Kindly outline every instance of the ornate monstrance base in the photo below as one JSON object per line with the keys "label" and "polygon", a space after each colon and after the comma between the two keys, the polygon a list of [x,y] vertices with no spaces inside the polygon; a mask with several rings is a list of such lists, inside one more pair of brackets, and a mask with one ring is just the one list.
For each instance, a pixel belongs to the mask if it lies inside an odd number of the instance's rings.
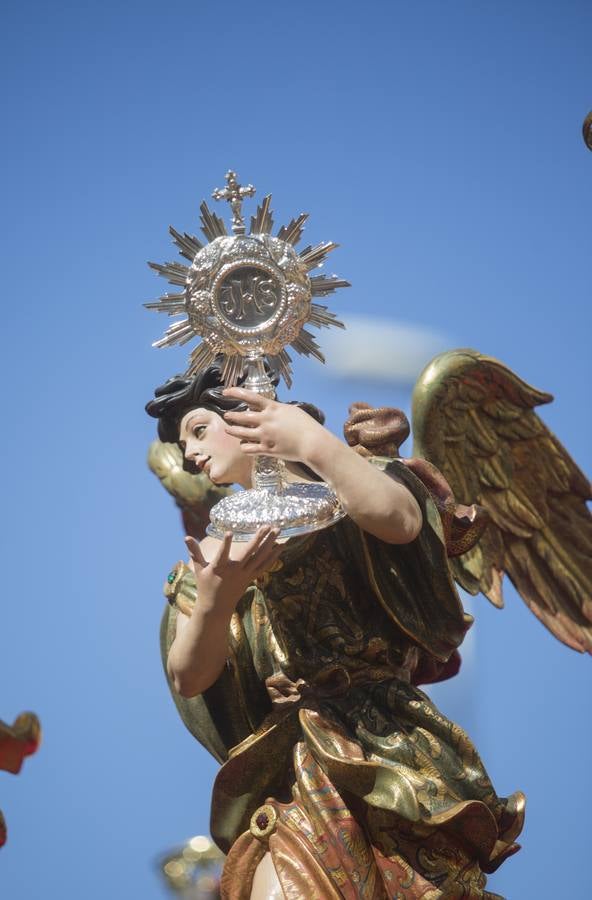
{"label": "ornate monstrance base", "polygon": [[233,541],[249,541],[259,528],[266,525],[280,529],[280,537],[290,537],[323,529],[341,519],[345,514],[332,490],[324,483],[298,483],[286,485],[280,493],[264,488],[254,489],[237,493],[222,500],[213,507],[210,513],[211,523],[206,531],[209,535],[222,539],[227,531],[233,531]]}

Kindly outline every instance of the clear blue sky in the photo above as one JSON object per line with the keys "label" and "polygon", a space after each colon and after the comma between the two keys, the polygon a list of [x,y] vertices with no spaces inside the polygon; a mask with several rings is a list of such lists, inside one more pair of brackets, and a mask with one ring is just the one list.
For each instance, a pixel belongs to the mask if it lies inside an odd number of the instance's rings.
{"label": "clear blue sky", "polygon": [[[42,719],[45,744],[17,778],[0,773],[0,803],[9,824],[9,842],[0,854],[0,887],[9,900],[163,898],[151,862],[161,850],[207,828],[210,783],[216,766],[183,730],[167,694],[156,647],[162,580],[184,549],[175,510],[144,465],[154,426],[142,412],[154,386],[185,366],[183,351],[153,351],[163,321],[140,306],[163,288],[144,261],[175,258],[166,226],[196,231],[198,207],[231,165],[262,194],[272,191],[278,220],[309,210],[309,240],[335,239],[342,245],[330,267],[353,282],[333,308],[394,319],[444,333],[452,346],[471,346],[498,357],[557,400],[542,415],[590,473],[590,226],[592,159],[580,136],[581,121],[592,106],[590,59],[592,8],[588,2],[309,2],[67,2],[49,3],[4,4],[0,56],[3,130],[1,175],[3,328],[2,631],[0,717],[9,722],[23,709],[33,708]],[[525,789],[529,805],[522,852],[490,880],[490,888],[515,900],[583,896],[589,889],[590,661],[556,643],[508,589],[506,610],[498,613],[477,597],[473,661],[458,685],[439,689],[438,704],[470,729],[500,793]],[[384,402],[386,388],[329,383],[310,364],[297,369],[294,396],[321,399],[336,430],[351,399]],[[401,389],[392,390],[395,403],[408,402]]]}

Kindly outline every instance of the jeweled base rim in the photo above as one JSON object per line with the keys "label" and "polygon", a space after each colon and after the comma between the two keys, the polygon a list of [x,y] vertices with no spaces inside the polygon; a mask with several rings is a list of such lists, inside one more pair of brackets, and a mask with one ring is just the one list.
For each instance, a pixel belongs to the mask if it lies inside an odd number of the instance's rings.
{"label": "jeweled base rim", "polygon": [[[334,524],[345,516],[345,512],[342,510],[330,519],[319,523],[311,523],[293,527],[285,527],[281,529],[278,538],[287,538],[322,530]],[[221,529],[211,524],[206,529],[206,535],[222,540],[226,532],[232,529]],[[257,528],[254,532],[239,532],[233,531],[233,542],[245,542],[252,539],[256,533]]]}
{"label": "jeweled base rim", "polygon": [[290,484],[280,493],[262,489],[244,491],[225,498],[211,509],[211,522],[206,533],[221,540],[229,530],[233,533],[233,541],[249,541],[261,526],[268,525],[279,529],[279,538],[285,538],[310,533],[329,527],[341,519],[345,514],[334,492],[324,483]]}

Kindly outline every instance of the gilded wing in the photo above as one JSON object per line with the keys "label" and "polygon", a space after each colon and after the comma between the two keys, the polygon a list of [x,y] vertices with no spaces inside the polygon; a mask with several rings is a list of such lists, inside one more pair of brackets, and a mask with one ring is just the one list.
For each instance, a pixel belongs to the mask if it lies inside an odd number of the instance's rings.
{"label": "gilded wing", "polygon": [[183,457],[180,448],[176,445],[155,440],[149,447],[148,456],[148,465],[157,476],[165,488],[174,498],[181,511],[185,533],[199,539],[203,538],[209,519],[209,512],[212,506],[229,493],[229,489],[214,486],[204,473],[192,474],[183,469]]}
{"label": "gilded wing", "polygon": [[575,650],[592,652],[592,517],[585,502],[592,498],[591,485],[557,439],[533,410],[537,405],[552,401],[552,396],[532,388],[497,360],[465,348],[440,354],[426,367],[415,386],[413,398],[414,454],[430,461],[444,474],[460,503],[478,503],[486,509],[492,521],[474,548],[450,562],[456,581],[471,594],[483,593],[495,606],[503,606],[502,579],[506,572],[527,605],[555,636]]}

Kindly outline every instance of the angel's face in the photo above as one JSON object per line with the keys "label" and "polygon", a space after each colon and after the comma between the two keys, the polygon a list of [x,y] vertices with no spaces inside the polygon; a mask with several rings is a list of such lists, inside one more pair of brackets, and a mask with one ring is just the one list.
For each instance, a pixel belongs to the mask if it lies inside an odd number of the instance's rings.
{"label": "angel's face", "polygon": [[192,462],[199,470],[203,470],[214,484],[224,484],[235,483],[250,487],[252,462],[241,450],[240,440],[228,434],[224,420],[216,413],[210,410],[199,408],[185,414],[180,424],[179,443],[186,459]]}

